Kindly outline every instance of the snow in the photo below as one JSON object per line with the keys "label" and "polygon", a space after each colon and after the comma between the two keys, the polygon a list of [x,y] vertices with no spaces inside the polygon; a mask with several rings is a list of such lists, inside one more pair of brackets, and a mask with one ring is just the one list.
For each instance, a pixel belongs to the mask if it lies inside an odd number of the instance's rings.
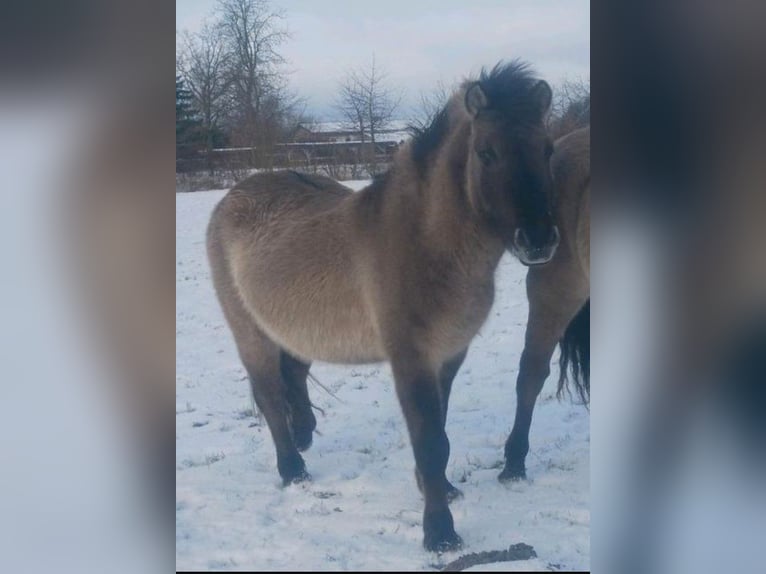
{"label": "snow", "polygon": [[[466,495],[451,504],[456,526],[466,545],[462,551],[435,555],[422,549],[422,498],[415,484],[413,456],[388,365],[348,366],[314,364],[311,371],[337,398],[310,384],[311,400],[322,409],[312,448],[303,454],[313,482],[283,488],[276,469],[276,459],[269,431],[260,416],[253,416],[248,382],[213,291],[206,258],[204,235],[209,213],[225,191],[176,194],[177,211],[176,550],[177,569],[334,570],[434,570],[466,553],[505,549],[518,541],[534,546],[538,559],[474,567],[470,571],[515,570],[588,570],[590,565],[589,418],[584,407],[555,399],[556,365],[539,398],[530,438],[531,450],[526,463],[529,480],[505,485],[496,480],[502,465],[503,445],[512,424],[515,405],[514,386],[526,323],[525,268],[507,255],[498,268],[496,302],[489,319],[475,340],[453,386],[447,428],[452,450],[447,475]],[[369,182],[352,182],[356,190]]]}
{"label": "snow", "polygon": [[347,180],[342,182],[343,185],[350,188],[355,191],[359,191],[371,183],[371,180]]}

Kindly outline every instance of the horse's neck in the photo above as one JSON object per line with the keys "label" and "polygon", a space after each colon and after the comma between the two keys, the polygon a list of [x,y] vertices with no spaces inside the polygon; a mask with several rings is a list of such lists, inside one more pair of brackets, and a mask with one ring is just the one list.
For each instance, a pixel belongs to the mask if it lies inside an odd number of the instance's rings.
{"label": "horse's neck", "polygon": [[473,275],[493,274],[504,251],[502,243],[498,237],[492,233],[473,210],[468,199],[466,189],[466,173],[467,135],[464,131],[447,141],[435,160],[430,164],[428,172],[421,182],[418,192],[421,201],[422,217],[426,240],[433,248],[442,254],[451,257],[467,273]]}

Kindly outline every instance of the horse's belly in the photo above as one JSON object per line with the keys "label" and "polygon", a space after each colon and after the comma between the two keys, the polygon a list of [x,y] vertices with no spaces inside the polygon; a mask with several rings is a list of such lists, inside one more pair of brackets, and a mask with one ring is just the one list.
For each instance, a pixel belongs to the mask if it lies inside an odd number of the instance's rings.
{"label": "horse's belly", "polygon": [[275,343],[298,357],[308,360],[317,360],[335,363],[364,363],[381,361],[385,359],[378,333],[359,295],[347,288],[329,289],[314,288],[305,290],[299,289],[298,284],[266,285],[262,284],[251,292],[245,303],[258,324]]}
{"label": "horse's belly", "polygon": [[270,321],[268,316],[259,316],[259,322],[270,337],[281,347],[298,357],[307,360],[316,360],[334,363],[357,364],[384,361],[385,357],[377,336],[371,326],[361,319],[352,324],[346,324],[322,315],[316,316],[297,317],[290,321]]}

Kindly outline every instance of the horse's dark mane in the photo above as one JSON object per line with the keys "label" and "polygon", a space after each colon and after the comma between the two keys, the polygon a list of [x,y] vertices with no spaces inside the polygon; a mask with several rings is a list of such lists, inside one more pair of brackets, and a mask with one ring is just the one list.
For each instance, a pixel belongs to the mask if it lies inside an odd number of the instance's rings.
{"label": "horse's dark mane", "polygon": [[[539,122],[541,118],[539,100],[535,92],[538,81],[528,64],[519,60],[514,60],[509,63],[498,62],[489,72],[483,67],[478,81],[488,100],[488,111],[498,112],[509,123],[525,125],[531,125]],[[413,135],[411,143],[411,157],[419,171],[423,172],[429,160],[445,139],[449,130],[449,120],[446,104],[433,118],[427,126],[410,125],[409,129]]]}
{"label": "horse's dark mane", "polygon": [[360,210],[363,218],[370,222],[377,220],[380,216],[380,207],[385,189],[390,179],[391,173],[391,168],[383,172],[373,175],[371,183],[366,187],[358,192]]}
{"label": "horse's dark mane", "polygon": [[410,125],[409,129],[413,135],[411,146],[411,156],[415,164],[422,173],[431,155],[437,150],[448,133],[449,125],[449,120],[446,105],[434,116],[429,125],[425,127]]}
{"label": "horse's dark mane", "polygon": [[536,92],[539,79],[535,77],[528,63],[516,60],[506,64],[499,62],[489,73],[483,68],[478,81],[488,101],[487,110],[499,113],[505,120],[514,124],[532,125],[540,122],[541,118],[540,100]]}

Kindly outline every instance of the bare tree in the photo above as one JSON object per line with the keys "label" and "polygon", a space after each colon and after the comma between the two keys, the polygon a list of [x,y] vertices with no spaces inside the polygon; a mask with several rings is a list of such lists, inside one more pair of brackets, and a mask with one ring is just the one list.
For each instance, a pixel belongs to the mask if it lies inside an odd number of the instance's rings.
{"label": "bare tree", "polygon": [[565,79],[554,91],[554,97],[548,122],[550,131],[553,137],[557,138],[590,123],[590,86],[588,80],[581,78]]}
{"label": "bare tree", "polygon": [[286,92],[286,83],[280,67],[285,61],[278,50],[288,37],[287,31],[282,25],[285,13],[271,8],[268,0],[218,0],[217,11],[220,33],[226,46],[228,67],[228,76],[232,89],[231,100],[236,112],[233,125],[243,144],[252,146],[273,144],[277,131],[274,120],[279,114]]}
{"label": "bare tree", "polygon": [[374,54],[369,68],[363,67],[348,70],[340,83],[340,90],[336,106],[347,123],[360,133],[361,141],[365,143],[365,134],[369,134],[371,170],[376,172],[375,144],[377,135],[383,129],[389,126],[401,101],[401,94],[387,85],[388,77],[387,73],[376,64]]}
{"label": "bare tree", "polygon": [[361,73],[357,70],[348,70],[339,85],[339,95],[335,105],[336,109],[340,112],[344,121],[349,127],[359,133],[360,140],[364,143],[366,134],[368,130],[367,125],[367,109],[365,93],[365,82]]}
{"label": "bare tree", "polygon": [[200,31],[193,34],[186,31],[181,36],[181,51],[178,57],[178,65],[186,84],[193,95],[196,107],[200,114],[205,138],[205,147],[209,173],[212,175],[212,151],[215,137],[220,127],[220,123],[226,112],[226,97],[229,86],[227,75],[228,56],[219,33],[214,26],[206,22]]}

